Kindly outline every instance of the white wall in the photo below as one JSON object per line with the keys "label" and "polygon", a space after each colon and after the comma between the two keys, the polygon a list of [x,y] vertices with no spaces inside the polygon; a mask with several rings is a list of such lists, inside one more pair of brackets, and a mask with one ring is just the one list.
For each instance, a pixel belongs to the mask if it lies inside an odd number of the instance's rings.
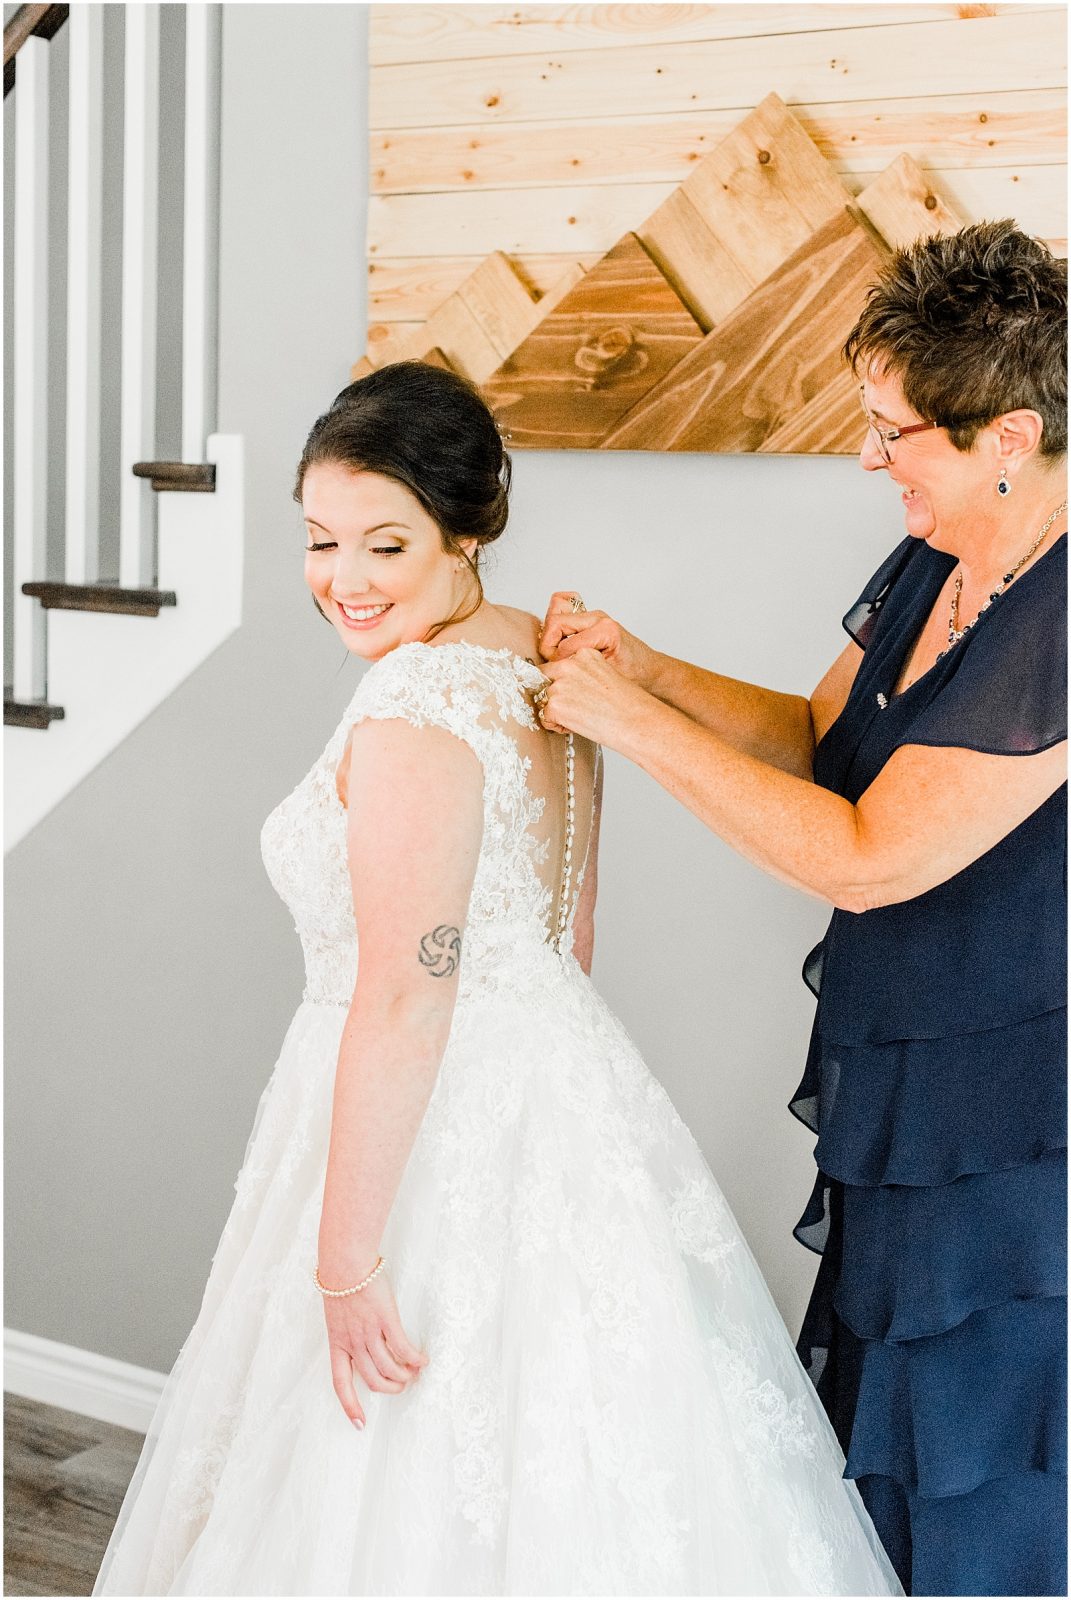
{"label": "white wall", "polygon": [[[194,1317],[257,1103],[303,985],[298,941],[259,861],[259,825],[319,753],[353,687],[355,667],[314,610],[302,583],[302,531],[290,494],[293,469],[310,422],[342,385],[364,342],[363,197],[366,51],[363,8],[341,5],[225,6],[220,429],[247,436],[247,557],[243,627],[7,858],[7,1321],[11,1326],[161,1370],[170,1367]],[[513,522],[496,553],[488,585],[492,597],[538,610],[553,587],[574,586],[655,643],[735,675],[806,693],[843,644],[838,618],[900,531],[890,490],[845,460],[605,455],[517,455]],[[789,1236],[811,1184],[810,1138],[783,1107],[800,1074],[812,1006],[798,967],[826,921],[825,911],[743,864],[644,777],[609,758],[595,976],[697,1135],[794,1326],[816,1264]]]}

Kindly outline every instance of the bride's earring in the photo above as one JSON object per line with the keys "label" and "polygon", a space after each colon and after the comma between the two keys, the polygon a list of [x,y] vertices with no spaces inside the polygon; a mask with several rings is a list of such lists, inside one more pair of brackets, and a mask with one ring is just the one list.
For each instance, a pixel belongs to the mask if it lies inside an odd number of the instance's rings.
{"label": "bride's earring", "polygon": [[1002,468],[996,486],[997,493],[1003,497],[1011,493],[1011,483],[1008,481],[1006,468]]}

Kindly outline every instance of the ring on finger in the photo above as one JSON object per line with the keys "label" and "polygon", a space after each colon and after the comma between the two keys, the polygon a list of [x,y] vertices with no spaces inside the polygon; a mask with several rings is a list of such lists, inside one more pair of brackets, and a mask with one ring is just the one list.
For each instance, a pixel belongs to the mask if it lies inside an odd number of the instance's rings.
{"label": "ring on finger", "polygon": [[585,611],[586,607],[582,598],[578,594],[572,596],[570,603],[570,609],[573,614]]}
{"label": "ring on finger", "polygon": [[549,695],[549,691],[547,687],[543,686],[536,691],[533,696],[533,700],[535,704],[541,711],[546,706]]}

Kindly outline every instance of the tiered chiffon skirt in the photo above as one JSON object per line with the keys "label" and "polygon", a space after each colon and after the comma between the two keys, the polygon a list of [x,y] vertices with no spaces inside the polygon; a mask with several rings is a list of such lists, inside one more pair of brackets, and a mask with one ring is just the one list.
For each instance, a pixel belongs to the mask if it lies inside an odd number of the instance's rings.
{"label": "tiered chiffon skirt", "polygon": [[951,1037],[839,1043],[815,1027],[804,1077],[789,1108],[817,1134],[817,1181],[795,1236],[822,1258],[798,1351],[837,1430],[848,1464],[906,1589],[928,1595],[1066,1593],[1066,1177],[1065,1010],[1055,1010],[1001,1028]]}

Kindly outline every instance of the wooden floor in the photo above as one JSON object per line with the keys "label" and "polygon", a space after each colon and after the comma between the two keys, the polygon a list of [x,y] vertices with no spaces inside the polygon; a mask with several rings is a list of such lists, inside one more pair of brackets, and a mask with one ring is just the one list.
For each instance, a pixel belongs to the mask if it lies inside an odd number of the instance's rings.
{"label": "wooden floor", "polygon": [[5,1559],[3,1593],[7,1596],[90,1596],[108,1539],[143,1443],[141,1434],[5,1393],[4,1400]]}

